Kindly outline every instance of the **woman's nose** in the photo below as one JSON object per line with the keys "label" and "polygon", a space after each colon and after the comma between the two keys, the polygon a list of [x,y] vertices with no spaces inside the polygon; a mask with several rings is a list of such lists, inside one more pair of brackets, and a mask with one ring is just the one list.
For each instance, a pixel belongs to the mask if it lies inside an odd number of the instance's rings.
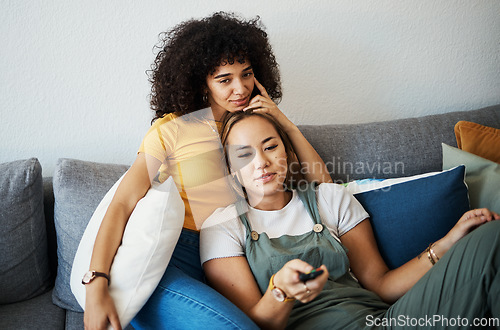
{"label": "woman's nose", "polygon": [[233,93],[237,95],[242,94],[243,94],[244,90],[245,90],[245,86],[242,80],[240,79],[235,79],[233,82]]}
{"label": "woman's nose", "polygon": [[266,156],[261,153],[257,152],[254,159],[255,166],[258,170],[259,169],[265,168],[269,166],[269,162]]}

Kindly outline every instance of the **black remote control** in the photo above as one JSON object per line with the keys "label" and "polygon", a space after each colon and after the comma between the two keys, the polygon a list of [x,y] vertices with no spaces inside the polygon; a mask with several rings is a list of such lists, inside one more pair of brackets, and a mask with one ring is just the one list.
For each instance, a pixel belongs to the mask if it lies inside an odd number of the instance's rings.
{"label": "black remote control", "polygon": [[315,269],[314,269],[308,273],[300,273],[299,275],[299,279],[304,282],[308,280],[313,279],[320,275],[325,271],[321,270],[323,269],[317,268]]}

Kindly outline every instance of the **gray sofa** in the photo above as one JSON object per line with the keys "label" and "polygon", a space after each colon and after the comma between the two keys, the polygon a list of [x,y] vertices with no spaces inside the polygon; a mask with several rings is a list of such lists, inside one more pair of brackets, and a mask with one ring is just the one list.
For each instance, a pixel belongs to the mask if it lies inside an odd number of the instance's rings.
{"label": "gray sofa", "polygon": [[[2,230],[0,236],[0,329],[83,329],[83,315],[70,291],[68,284],[73,257],[86,225],[98,203],[110,187],[127,169],[126,165],[105,164],[61,158],[52,177],[42,178],[40,164],[36,158],[31,159],[0,164],[0,226]],[[314,126],[313,125],[298,126],[326,163],[335,181],[340,183],[363,178],[384,178],[408,176],[433,171],[440,171],[442,164],[441,142],[455,146],[454,125],[461,120],[466,120],[500,129],[500,105],[481,109],[406,119],[363,124]]]}

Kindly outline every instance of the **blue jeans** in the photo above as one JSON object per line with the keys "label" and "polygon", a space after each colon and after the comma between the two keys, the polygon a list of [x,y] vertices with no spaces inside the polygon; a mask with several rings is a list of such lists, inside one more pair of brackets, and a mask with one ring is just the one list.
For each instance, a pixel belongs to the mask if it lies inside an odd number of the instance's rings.
{"label": "blue jeans", "polygon": [[199,233],[183,230],[168,266],[158,286],[148,301],[131,323],[135,329],[189,329],[205,328],[228,329],[258,329],[251,319],[227,299],[205,284],[205,279],[199,256]]}

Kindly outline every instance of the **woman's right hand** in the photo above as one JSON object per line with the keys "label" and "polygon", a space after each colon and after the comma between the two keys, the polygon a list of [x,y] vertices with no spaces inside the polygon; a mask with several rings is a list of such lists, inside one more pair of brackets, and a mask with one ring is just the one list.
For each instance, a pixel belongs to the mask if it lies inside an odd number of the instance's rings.
{"label": "woman's right hand", "polygon": [[329,274],[325,264],[320,267],[324,272],[316,278],[303,282],[299,278],[299,273],[307,273],[316,268],[305,262],[299,259],[295,259],[286,263],[276,274],[274,278],[274,285],[284,291],[288,297],[293,297],[303,303],[309,302],[316,298],[322,290],[328,278]]}
{"label": "woman's right hand", "polygon": [[86,285],[86,297],[84,317],[84,321],[85,329],[107,329],[109,324],[111,324],[112,328],[116,330],[121,330],[121,326],[114,302],[109,293],[107,280],[103,278],[97,278],[91,283]]}
{"label": "woman's right hand", "polygon": [[271,98],[267,92],[264,86],[254,77],[255,86],[259,91],[261,95],[257,95],[250,100],[249,105],[242,110],[245,111],[252,109],[255,112],[267,113],[273,117],[277,120],[284,130],[289,134],[290,130],[298,129],[295,124],[288,119],[284,113],[280,110],[275,102]]}

